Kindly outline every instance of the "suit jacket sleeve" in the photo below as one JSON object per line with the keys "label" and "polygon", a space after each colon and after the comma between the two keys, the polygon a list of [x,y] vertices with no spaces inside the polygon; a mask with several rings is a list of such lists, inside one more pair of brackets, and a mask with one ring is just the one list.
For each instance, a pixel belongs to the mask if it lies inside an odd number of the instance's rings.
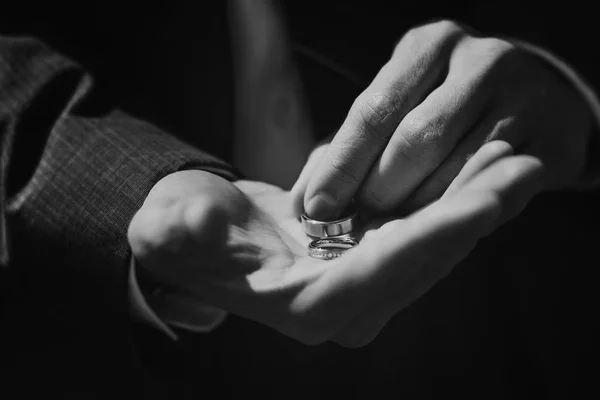
{"label": "suit jacket sleeve", "polygon": [[127,284],[131,254],[126,237],[129,221],[142,204],[153,185],[164,176],[182,169],[204,169],[233,180],[236,175],[226,163],[178,140],[154,126],[117,111],[99,114],[95,112],[92,79],[74,62],[58,54],[39,41],[29,37],[0,37],[0,256],[4,269],[29,268],[37,260],[58,260],[62,269],[84,270],[84,275],[88,277],[89,291],[100,293],[103,298],[97,301],[119,312],[127,309]]}

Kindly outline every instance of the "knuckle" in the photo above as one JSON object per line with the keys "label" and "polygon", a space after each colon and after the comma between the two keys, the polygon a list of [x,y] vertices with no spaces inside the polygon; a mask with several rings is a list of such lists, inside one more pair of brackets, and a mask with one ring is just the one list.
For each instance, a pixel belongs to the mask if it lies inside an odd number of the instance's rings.
{"label": "knuckle", "polygon": [[485,38],[477,38],[472,41],[471,51],[476,54],[479,58],[488,62],[494,62],[516,53],[517,51],[517,47],[511,43],[505,40],[491,37]]}
{"label": "knuckle", "polygon": [[357,121],[365,126],[364,134],[372,137],[377,140],[385,140],[395,119],[394,117],[397,113],[400,107],[400,103],[396,97],[383,93],[377,93],[365,97],[358,102],[356,110],[359,121]]}
{"label": "knuckle", "polygon": [[451,36],[452,35],[459,32],[462,32],[463,30],[462,26],[456,21],[451,19],[442,19],[432,23],[429,25],[432,31],[437,33],[441,37]]}
{"label": "knuckle", "polygon": [[[521,52],[516,46],[509,42],[502,39],[490,37],[471,37],[460,42],[456,56],[452,61],[453,69],[467,71],[471,74],[470,80],[473,85],[489,84],[494,81],[489,79],[493,76],[511,74],[511,77],[515,72],[522,76],[525,71],[520,68],[524,65],[520,62],[514,63],[515,59]],[[499,92],[510,91],[514,84],[500,86]]]}
{"label": "knuckle", "polygon": [[135,215],[130,223],[127,233],[128,240],[134,254],[139,257],[144,258],[159,256],[162,254],[166,254],[181,243],[184,233],[179,222],[176,218],[165,218],[164,213],[170,211],[163,207],[151,206],[147,208],[143,208]]}
{"label": "knuckle", "polygon": [[358,173],[353,166],[353,161],[349,160],[344,155],[339,155],[332,157],[327,157],[327,163],[329,167],[333,172],[337,180],[341,181],[343,183],[351,185],[357,185],[360,181]]}
{"label": "knuckle", "polygon": [[443,154],[442,147],[444,145],[441,139],[446,123],[446,118],[441,115],[430,118],[426,118],[418,116],[405,118],[400,124],[398,129],[389,142],[389,146],[393,149],[395,156],[404,158],[407,164],[420,168],[439,162],[439,157]]}
{"label": "knuckle", "polygon": [[137,256],[147,256],[157,249],[160,245],[158,238],[163,236],[156,232],[156,227],[152,224],[145,223],[145,220],[152,217],[148,210],[142,208],[134,216],[129,225],[127,233],[128,240],[133,253]]}
{"label": "knuckle", "polygon": [[423,36],[427,36],[429,37],[434,36],[439,38],[447,36],[454,34],[463,30],[462,26],[456,21],[452,19],[436,19],[425,24],[416,26],[407,31],[406,36],[414,38]]}
{"label": "knuckle", "polygon": [[447,43],[455,38],[464,34],[464,28],[457,22],[450,19],[442,19],[429,24],[425,28],[426,32],[422,35],[427,37],[427,41],[435,44],[442,45]]}
{"label": "knuckle", "polygon": [[413,27],[406,31],[398,45],[402,44],[403,43],[413,43],[417,41],[422,35],[422,31],[427,28],[427,25],[423,26],[417,26]]}
{"label": "knuckle", "polygon": [[412,28],[407,31],[397,45],[396,50],[400,47],[405,48],[413,49],[416,51],[420,51],[424,45],[434,46],[437,44],[445,43],[452,38],[465,33],[463,28],[457,21],[450,19],[441,19],[422,25],[417,26]]}
{"label": "knuckle", "polygon": [[494,52],[501,53],[506,53],[515,50],[516,46],[509,42],[503,39],[492,37],[484,38],[479,39],[482,45]]}
{"label": "knuckle", "polygon": [[441,134],[446,121],[442,115],[431,118],[426,118],[418,116],[412,116],[403,120],[400,124],[398,132],[401,140],[410,148],[418,148],[421,152],[430,143],[434,142],[439,136]]}
{"label": "knuckle", "polygon": [[431,124],[430,119],[412,116],[406,118],[401,122],[399,127],[399,131],[405,139],[411,138],[417,136],[422,132],[427,131],[431,129]]}

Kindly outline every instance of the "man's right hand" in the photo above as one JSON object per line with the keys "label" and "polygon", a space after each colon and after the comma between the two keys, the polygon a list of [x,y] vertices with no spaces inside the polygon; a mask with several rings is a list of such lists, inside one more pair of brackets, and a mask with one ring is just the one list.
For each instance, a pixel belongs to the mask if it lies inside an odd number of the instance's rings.
{"label": "man's right hand", "polygon": [[181,296],[209,303],[230,312],[266,325],[306,344],[316,344],[331,340],[343,346],[356,347],[369,343],[395,314],[422,295],[466,257],[480,239],[506,220],[515,216],[540,189],[542,164],[534,157],[510,155],[508,144],[492,141],[472,157],[442,198],[405,219],[371,221],[365,228],[361,243],[338,258],[330,261],[314,259],[307,255],[308,240],[293,209],[290,193],[268,184],[246,181],[231,183],[215,175],[201,171],[183,171],[167,176],[155,185],[144,204],[131,222],[127,237],[140,267],[164,283],[175,287]]}

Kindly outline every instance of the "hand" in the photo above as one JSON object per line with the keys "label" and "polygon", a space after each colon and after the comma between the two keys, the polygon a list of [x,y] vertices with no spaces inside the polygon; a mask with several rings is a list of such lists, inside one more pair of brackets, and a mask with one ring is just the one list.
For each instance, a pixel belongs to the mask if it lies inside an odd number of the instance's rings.
{"label": "hand", "polygon": [[374,221],[366,227],[361,243],[337,259],[326,261],[308,257],[306,246],[308,241],[292,208],[290,193],[264,183],[245,181],[231,183],[210,173],[199,171],[184,171],[167,176],[156,185],[130,224],[128,236],[133,253],[142,268],[159,280],[177,289],[179,301],[204,301],[233,313],[267,325],[304,343],[313,344],[331,340],[342,345],[354,347],[369,343],[393,316],[424,293],[466,256],[480,239],[505,220],[516,215],[539,188],[541,165],[534,157],[510,155],[509,145],[494,142],[485,147],[470,160],[442,199],[406,219]]}
{"label": "hand", "polygon": [[507,141],[519,152],[537,156],[544,164],[548,173],[544,189],[557,189],[573,183],[581,174],[586,160],[586,148],[591,129],[591,113],[579,94],[544,62],[502,39],[474,36],[455,22],[441,21],[410,30],[398,43],[390,60],[380,71],[368,88],[355,100],[345,121],[329,145],[325,144],[314,153],[293,190],[297,211],[305,210],[313,218],[327,220],[336,218],[353,199],[360,207],[378,213],[396,211],[400,205],[403,211],[413,210],[427,204],[440,196],[468,160],[483,144],[496,139]]}

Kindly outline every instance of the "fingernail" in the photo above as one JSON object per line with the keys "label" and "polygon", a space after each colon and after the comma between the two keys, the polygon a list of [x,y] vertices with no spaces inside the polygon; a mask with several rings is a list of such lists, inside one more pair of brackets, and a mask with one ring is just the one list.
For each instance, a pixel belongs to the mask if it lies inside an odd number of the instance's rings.
{"label": "fingernail", "polygon": [[327,220],[331,220],[336,218],[339,211],[338,208],[338,202],[331,196],[327,194],[323,193],[319,193],[314,196],[306,203],[305,210],[306,213],[310,218],[323,221]]}

